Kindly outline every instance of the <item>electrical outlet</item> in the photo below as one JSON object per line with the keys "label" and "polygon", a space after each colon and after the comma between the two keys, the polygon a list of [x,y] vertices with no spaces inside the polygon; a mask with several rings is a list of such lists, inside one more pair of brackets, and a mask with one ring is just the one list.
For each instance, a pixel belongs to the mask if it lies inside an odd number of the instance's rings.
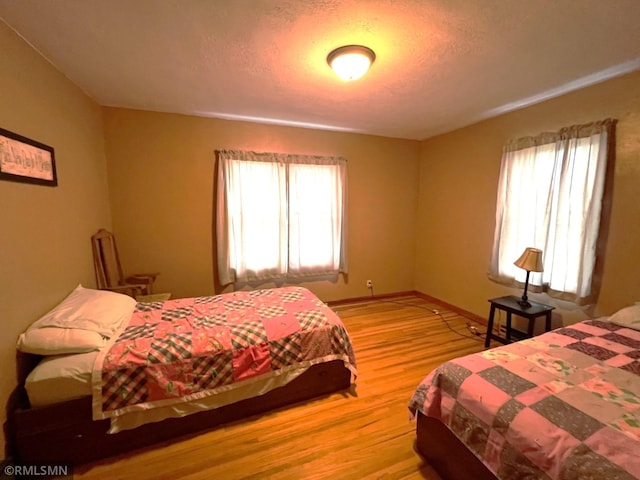
{"label": "electrical outlet", "polygon": [[368,289],[372,289],[373,287],[372,280],[367,280],[366,283],[366,285]]}

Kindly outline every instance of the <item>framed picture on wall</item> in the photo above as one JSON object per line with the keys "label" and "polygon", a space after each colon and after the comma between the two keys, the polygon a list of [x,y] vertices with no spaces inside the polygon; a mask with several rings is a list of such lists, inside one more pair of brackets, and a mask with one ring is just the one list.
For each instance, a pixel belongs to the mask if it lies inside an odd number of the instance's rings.
{"label": "framed picture on wall", "polygon": [[57,178],[54,152],[53,148],[4,129],[0,128],[0,180],[5,180],[29,183],[48,186],[57,186]]}

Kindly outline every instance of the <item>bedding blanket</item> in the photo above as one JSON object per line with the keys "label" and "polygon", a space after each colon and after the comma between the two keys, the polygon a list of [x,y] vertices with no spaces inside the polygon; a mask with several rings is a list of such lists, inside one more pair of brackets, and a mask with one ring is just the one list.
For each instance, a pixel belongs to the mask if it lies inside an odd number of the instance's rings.
{"label": "bedding blanket", "polygon": [[600,320],[592,320],[558,329],[530,339],[459,358],[444,364],[428,375],[418,387],[408,406],[414,416],[418,411],[441,420],[501,479],[631,479],[640,477],[640,332]]}
{"label": "bedding blanket", "polygon": [[350,340],[342,322],[336,314],[307,289],[296,287],[237,292],[215,296],[179,299],[162,302],[138,303],[130,321],[108,349],[96,362],[93,379],[94,419],[112,417],[127,413],[205,398],[262,379],[295,372],[302,373],[312,365],[339,359],[356,375],[355,361]]}

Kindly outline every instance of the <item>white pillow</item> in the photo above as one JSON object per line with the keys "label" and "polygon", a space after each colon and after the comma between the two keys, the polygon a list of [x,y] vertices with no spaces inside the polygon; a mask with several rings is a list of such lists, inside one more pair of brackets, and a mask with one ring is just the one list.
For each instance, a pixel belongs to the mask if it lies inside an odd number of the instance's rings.
{"label": "white pillow", "polygon": [[54,327],[47,327],[43,328],[32,328],[23,333],[19,337],[17,347],[22,352],[40,355],[53,355],[88,352],[102,348],[106,343],[107,339],[100,334],[89,330],[60,328]]}
{"label": "white pillow", "polygon": [[618,325],[640,330],[640,305],[636,305],[632,306],[626,307],[620,310],[609,317],[609,321]]}
{"label": "white pillow", "polygon": [[28,329],[51,327],[80,329],[95,332],[107,337],[111,337],[121,324],[131,316],[137,302],[130,296],[110,291],[89,289],[84,288],[80,284],[60,304],[31,325]]}

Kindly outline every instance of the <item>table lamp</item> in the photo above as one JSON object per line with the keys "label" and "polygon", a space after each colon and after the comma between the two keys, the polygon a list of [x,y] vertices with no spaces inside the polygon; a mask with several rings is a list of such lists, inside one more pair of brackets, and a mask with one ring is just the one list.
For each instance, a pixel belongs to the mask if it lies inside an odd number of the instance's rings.
{"label": "table lamp", "polygon": [[517,303],[524,308],[529,308],[531,305],[528,300],[527,294],[529,279],[529,275],[531,271],[538,272],[543,272],[542,255],[542,250],[535,248],[527,247],[523,253],[513,264],[527,271],[526,278],[524,292],[521,298]]}

